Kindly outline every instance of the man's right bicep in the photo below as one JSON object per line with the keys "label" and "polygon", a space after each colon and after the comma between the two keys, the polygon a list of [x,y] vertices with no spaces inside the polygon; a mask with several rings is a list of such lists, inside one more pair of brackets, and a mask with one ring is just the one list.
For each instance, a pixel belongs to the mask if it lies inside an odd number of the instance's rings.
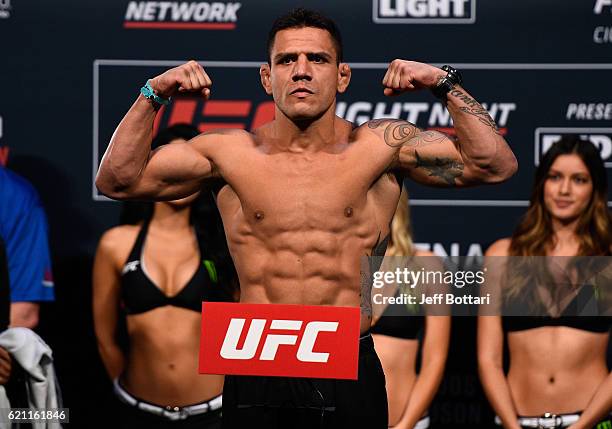
{"label": "man's right bicep", "polygon": [[150,156],[137,182],[125,191],[130,199],[146,198],[160,200],[170,200],[182,198],[191,195],[199,190],[203,181],[214,176],[214,167],[212,161],[207,157],[190,142],[176,142],[162,146],[151,152]]}

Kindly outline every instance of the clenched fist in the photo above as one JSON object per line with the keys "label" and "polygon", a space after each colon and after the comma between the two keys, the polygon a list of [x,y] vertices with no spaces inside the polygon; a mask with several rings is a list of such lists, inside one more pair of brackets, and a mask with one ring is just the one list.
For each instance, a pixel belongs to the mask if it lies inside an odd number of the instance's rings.
{"label": "clenched fist", "polygon": [[424,88],[432,88],[436,86],[440,78],[446,76],[446,72],[438,68],[428,64],[410,61],[396,59],[391,62],[383,79],[384,93],[387,96],[398,95],[404,92],[416,90]]}
{"label": "clenched fist", "polygon": [[177,93],[192,93],[201,94],[206,100],[210,95],[210,89],[212,85],[212,81],[204,70],[202,66],[193,60],[169,70],[154,78],[150,79],[150,84],[157,95],[166,98],[170,97]]}

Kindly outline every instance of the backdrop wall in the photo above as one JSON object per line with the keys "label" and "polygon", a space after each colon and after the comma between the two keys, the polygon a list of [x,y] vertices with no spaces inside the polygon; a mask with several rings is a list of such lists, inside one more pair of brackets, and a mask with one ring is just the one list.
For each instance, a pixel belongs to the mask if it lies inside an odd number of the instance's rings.
{"label": "backdrop wall", "polygon": [[[0,0],[0,30],[2,95],[0,99],[0,161],[27,177],[40,191],[49,217],[57,302],[44,310],[42,332],[56,350],[57,366],[73,421],[90,426],[99,409],[108,402],[109,386],[96,353],[91,322],[90,266],[100,233],[116,224],[119,205],[98,194],[92,181],[115,126],[132,103],[146,79],[189,59],[197,59],[205,66],[214,83],[211,100],[178,99],[159,115],[157,127],[188,120],[204,130],[222,125],[250,129],[272,118],[273,106],[259,85],[258,67],[265,59],[265,38],[274,17],[297,5],[318,9],[335,18],[343,33],[346,60],[353,67],[353,79],[347,93],[338,98],[337,114],[357,123],[386,116],[404,118],[422,127],[452,132],[450,118],[439,102],[426,91],[391,98],[383,97],[381,81],[390,60],[397,58],[452,65],[462,70],[466,88],[490,111],[518,157],[520,168],[516,176],[501,186],[460,190],[431,189],[409,183],[416,241],[440,254],[480,255],[493,240],[509,235],[527,205],[534,169],[541,153],[562,133],[580,133],[598,145],[608,168],[612,168],[612,0],[373,0],[200,2],[194,1],[62,0],[48,1]],[[490,412],[482,397],[475,371],[473,320],[455,320],[449,372],[431,413],[435,424],[472,427],[490,422]]]}

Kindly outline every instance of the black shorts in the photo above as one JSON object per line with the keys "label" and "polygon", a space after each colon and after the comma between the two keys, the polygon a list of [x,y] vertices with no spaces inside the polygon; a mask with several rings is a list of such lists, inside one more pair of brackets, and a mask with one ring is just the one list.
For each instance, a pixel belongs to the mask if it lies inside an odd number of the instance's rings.
{"label": "black shorts", "polygon": [[373,429],[386,429],[388,425],[388,415],[385,379],[382,367],[374,349],[372,337],[368,335],[359,340],[358,380],[346,380],[253,376],[226,376],[223,394],[223,412],[222,425],[223,429],[243,428],[309,428],[367,427]]}

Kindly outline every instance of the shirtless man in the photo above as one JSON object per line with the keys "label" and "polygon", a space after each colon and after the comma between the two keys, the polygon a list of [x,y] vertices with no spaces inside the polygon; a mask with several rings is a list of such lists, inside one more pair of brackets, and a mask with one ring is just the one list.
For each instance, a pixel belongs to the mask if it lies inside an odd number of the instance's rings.
{"label": "shirtless man", "polygon": [[[203,134],[188,142],[168,145],[151,152],[152,126],[160,104],[140,95],[119,125],[104,156],[95,182],[101,192],[112,198],[172,200],[192,194],[209,178],[222,178],[226,184],[218,194],[218,204],[224,223],[227,240],[239,275],[242,303],[362,306],[361,332],[366,332],[370,327],[369,290],[360,290],[360,257],[383,252],[400,192],[397,173],[431,186],[464,186],[505,181],[518,169],[516,159],[484,108],[456,83],[456,74],[425,64],[402,60],[392,61],[382,82],[386,96],[424,88],[435,89],[444,98],[455,125],[457,140],[433,131],[423,131],[403,120],[373,120],[359,127],[336,116],[336,93],[346,91],[351,77],[350,67],[342,61],[341,39],[334,22],[320,15],[300,8],[276,20],[268,40],[269,62],[260,67],[261,84],[275,102],[275,120],[252,132],[240,130],[217,130]],[[321,414],[335,410],[320,420],[326,424],[379,428],[386,427],[387,409],[382,370],[367,336],[360,344],[359,381],[339,381],[331,386],[318,380],[271,380],[261,377],[227,377],[224,392],[224,424],[231,428],[263,418],[269,419],[264,427],[286,427],[280,410],[271,418],[269,408],[258,405],[300,404],[289,413],[293,426],[302,419],[296,416],[311,407]],[[210,94],[211,80],[199,64],[193,60],[149,80],[154,94],[165,99],[177,93],[198,93],[207,98]],[[263,389],[272,397],[290,383],[293,399],[280,392],[278,398],[259,398]],[[239,423],[238,415],[250,417]]]}

